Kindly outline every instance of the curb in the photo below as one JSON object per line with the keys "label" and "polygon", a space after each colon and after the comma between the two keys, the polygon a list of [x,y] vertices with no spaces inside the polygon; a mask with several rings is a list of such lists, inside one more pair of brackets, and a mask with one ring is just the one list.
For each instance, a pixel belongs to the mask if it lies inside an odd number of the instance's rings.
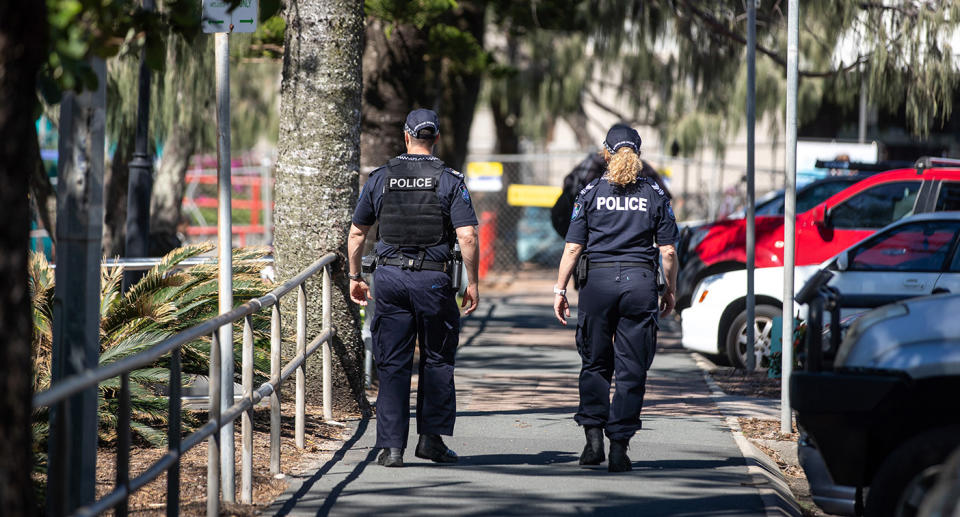
{"label": "curb", "polygon": [[703,377],[710,390],[712,397],[720,410],[725,422],[730,429],[734,439],[745,460],[748,472],[764,504],[767,517],[783,516],[785,515],[801,517],[802,513],[800,506],[789,487],[782,473],[774,461],[752,444],[743,434],[737,417],[731,416],[725,411],[722,399],[727,396],[709,373],[708,361],[700,353],[691,353],[691,356],[702,371]]}

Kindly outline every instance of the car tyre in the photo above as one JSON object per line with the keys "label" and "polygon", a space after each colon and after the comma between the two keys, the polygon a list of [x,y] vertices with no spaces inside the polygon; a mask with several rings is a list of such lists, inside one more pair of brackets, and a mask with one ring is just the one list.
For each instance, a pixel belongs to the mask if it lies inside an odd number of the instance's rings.
{"label": "car tyre", "polygon": [[866,517],[911,517],[917,515],[924,496],[930,491],[936,482],[940,467],[953,450],[960,446],[960,427],[953,426],[928,431],[911,439],[887,456],[876,473],[868,491],[865,510]]}
{"label": "car tyre", "polygon": [[[737,368],[746,368],[746,324],[747,316],[745,308],[733,320],[729,326],[726,333],[725,351],[731,365]],[[771,334],[773,319],[781,316],[781,309],[771,305],[757,304],[755,308],[755,339],[759,342],[765,356],[769,356],[770,352]]]}

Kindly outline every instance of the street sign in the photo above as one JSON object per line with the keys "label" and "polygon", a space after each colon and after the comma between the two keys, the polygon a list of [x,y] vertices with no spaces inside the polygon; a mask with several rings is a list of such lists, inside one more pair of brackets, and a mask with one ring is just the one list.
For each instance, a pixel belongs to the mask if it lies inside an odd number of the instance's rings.
{"label": "street sign", "polygon": [[202,7],[202,28],[204,33],[227,33],[231,32],[242,33],[251,33],[256,31],[258,19],[258,0],[240,0],[232,12],[229,11],[231,4],[230,0],[203,0]]}

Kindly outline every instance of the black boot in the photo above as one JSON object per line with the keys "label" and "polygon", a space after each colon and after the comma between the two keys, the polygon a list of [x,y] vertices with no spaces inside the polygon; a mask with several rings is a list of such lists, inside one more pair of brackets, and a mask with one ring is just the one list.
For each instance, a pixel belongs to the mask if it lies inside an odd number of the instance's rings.
{"label": "black boot", "polygon": [[579,462],[580,465],[597,465],[605,461],[603,437],[603,430],[601,427],[585,426],[586,444],[580,457]]}
{"label": "black boot", "polygon": [[632,470],[631,460],[627,457],[626,452],[628,445],[629,439],[621,440],[615,440],[611,439],[608,464],[608,472],[623,472]]}
{"label": "black boot", "polygon": [[439,435],[433,434],[421,434],[415,451],[415,455],[420,458],[427,459],[439,463],[455,463],[459,460],[455,452],[447,448]]}
{"label": "black boot", "polygon": [[382,448],[378,460],[378,464],[387,467],[403,467],[403,448]]}

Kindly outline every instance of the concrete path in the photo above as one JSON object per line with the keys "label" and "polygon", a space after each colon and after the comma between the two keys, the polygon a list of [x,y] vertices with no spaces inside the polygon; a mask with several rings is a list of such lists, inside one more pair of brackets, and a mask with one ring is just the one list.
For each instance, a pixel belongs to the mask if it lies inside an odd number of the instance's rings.
{"label": "concrete path", "polygon": [[479,312],[465,320],[457,362],[458,416],[455,434],[445,442],[461,456],[460,464],[444,467],[416,458],[411,451],[416,442],[415,420],[411,422],[411,443],[402,469],[388,469],[375,464],[375,420],[354,422],[355,435],[311,477],[294,478],[290,490],[265,513],[275,515],[627,515],[785,515],[790,502],[781,496],[761,498],[759,489],[771,482],[756,473],[765,469],[743,455],[703,379],[702,371],[678,344],[678,326],[668,321],[661,331],[660,347],[649,377],[643,428],[632,441],[629,453],[635,470],[620,474],[607,473],[605,465],[585,469],[576,463],[583,444],[583,432],[572,419],[577,403],[578,356],[574,346],[575,319],[564,329],[552,318],[551,282],[544,281],[496,295],[485,294]]}

